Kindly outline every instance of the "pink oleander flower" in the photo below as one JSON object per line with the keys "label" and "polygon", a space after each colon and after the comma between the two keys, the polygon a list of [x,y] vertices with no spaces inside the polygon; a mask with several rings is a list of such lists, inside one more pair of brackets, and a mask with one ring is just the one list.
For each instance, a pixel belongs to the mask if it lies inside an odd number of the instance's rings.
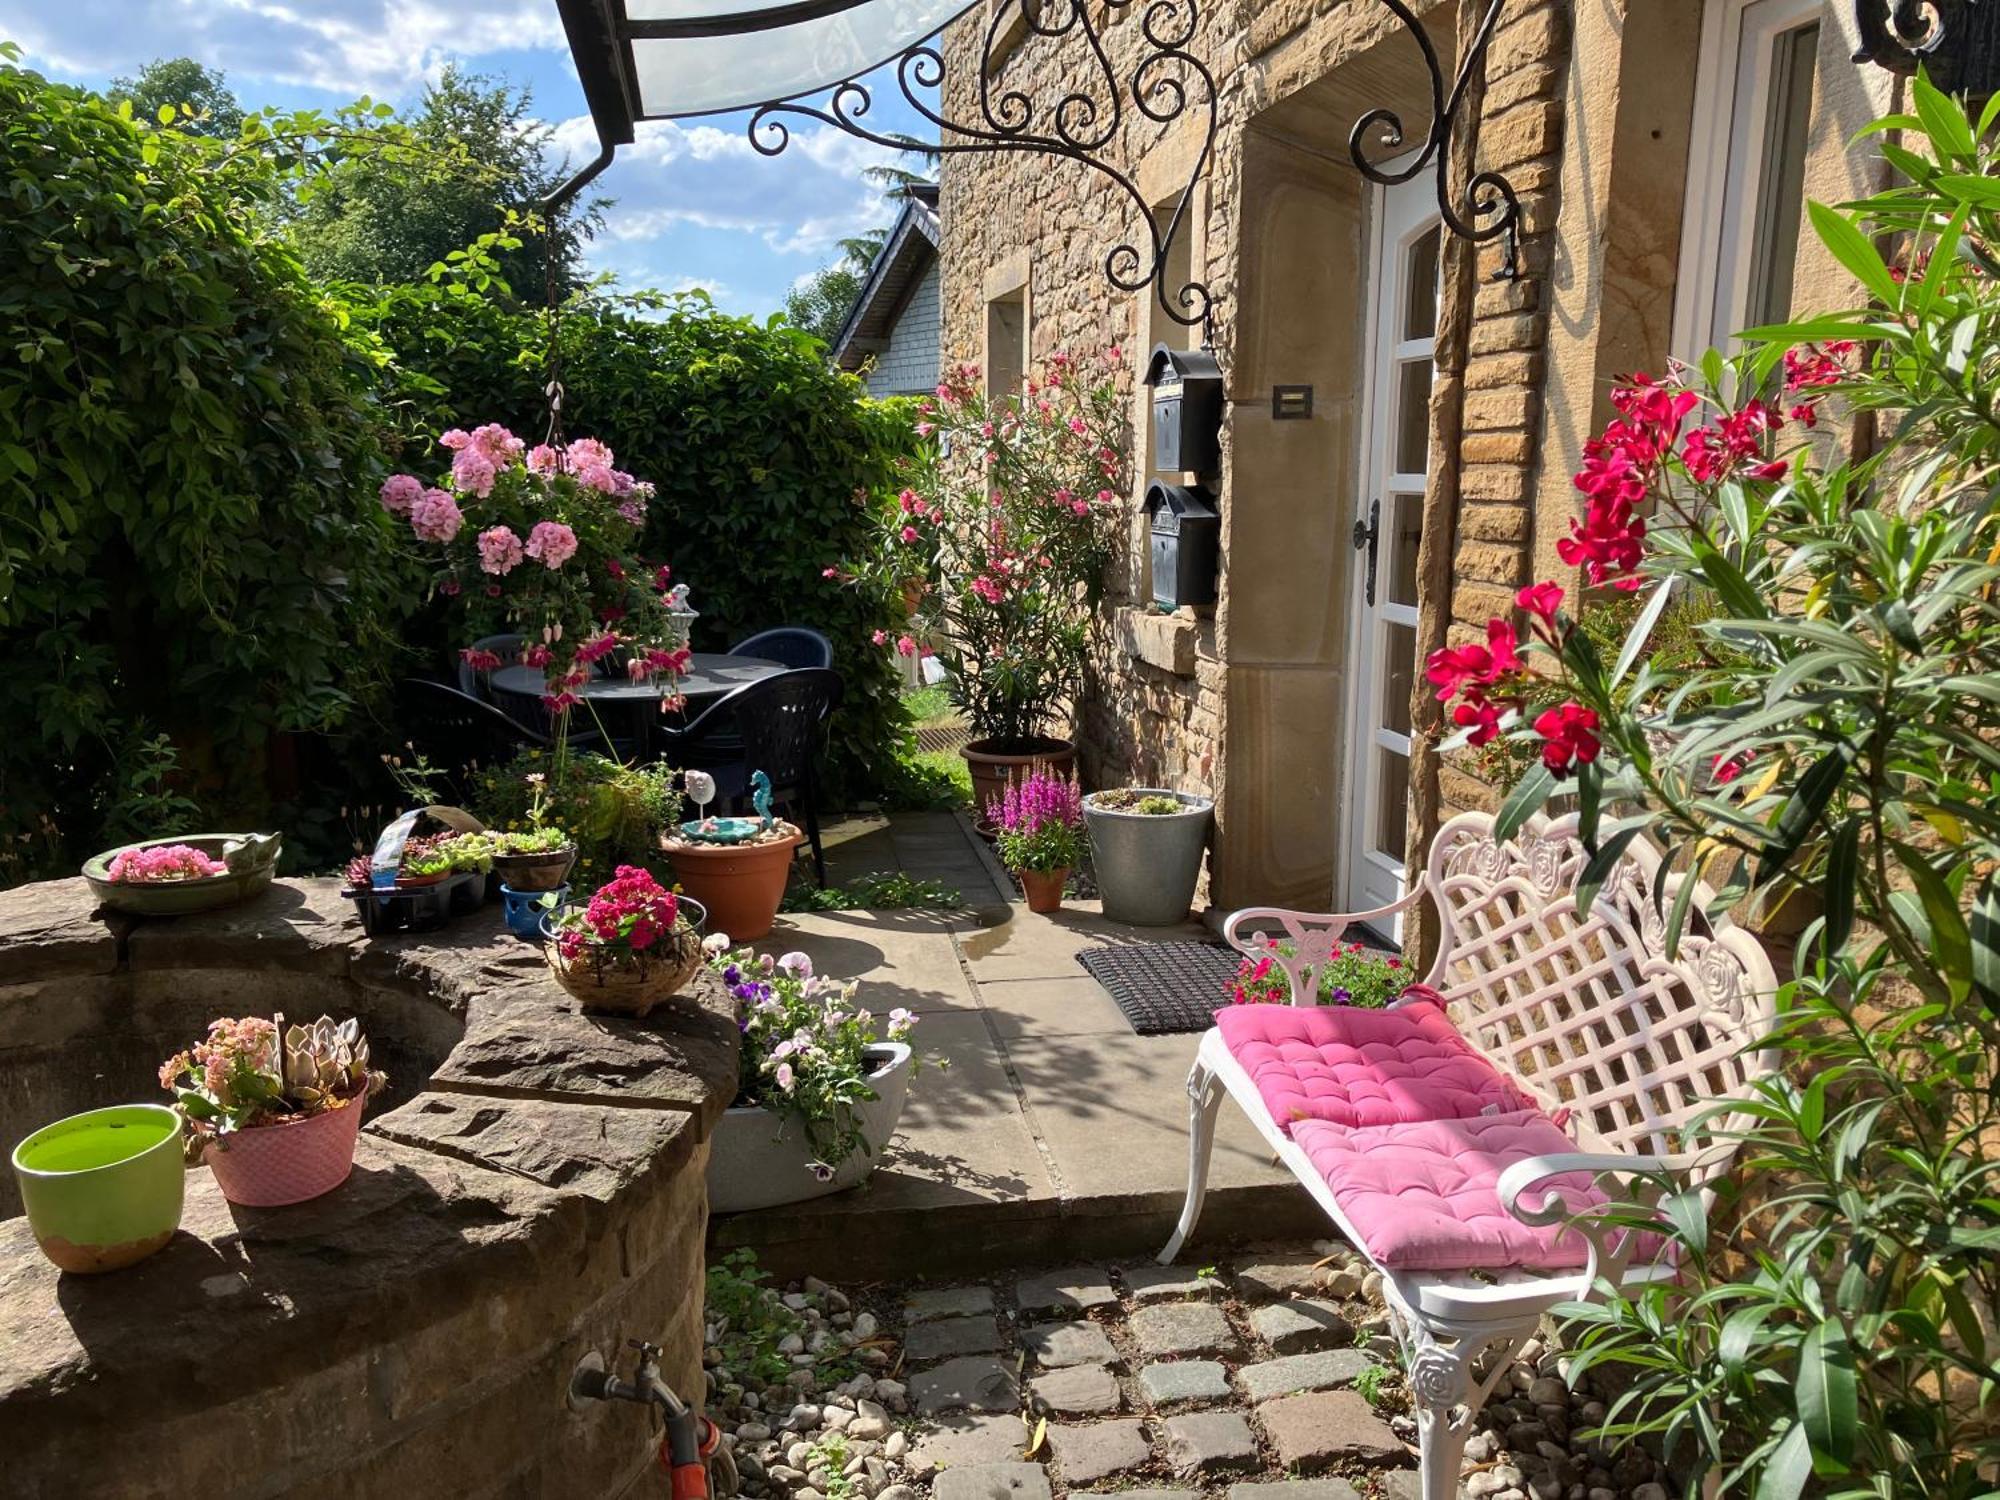
{"label": "pink oleander flower", "polygon": [[577,553],[578,539],[570,527],[560,522],[542,521],[534,525],[524,551],[526,555],[552,570],[558,569]]}
{"label": "pink oleander flower", "polygon": [[400,517],[407,517],[415,503],[423,496],[424,486],[416,477],[408,474],[395,474],[386,479],[380,488],[380,502],[385,510]]}
{"label": "pink oleander flower", "polygon": [[1534,722],[1534,731],[1543,738],[1542,761],[1548,770],[1560,776],[1567,774],[1573,763],[1588,764],[1598,758],[1600,743],[1596,732],[1599,720],[1594,710],[1570,701],[1544,711]]}
{"label": "pink oleander flower", "polygon": [[203,878],[228,873],[225,864],[190,846],[175,844],[122,851],[111,860],[107,870],[108,878],[114,883],[164,883]]}
{"label": "pink oleander flower", "polygon": [[917,644],[911,636],[906,634],[899,637],[896,642],[896,650],[899,655],[906,657],[915,657],[918,649]]}
{"label": "pink oleander flower", "polygon": [[490,495],[496,481],[498,470],[490,457],[479,448],[469,446],[460,450],[453,459],[451,475],[453,486],[460,494],[480,498]]}
{"label": "pink oleander flower", "polygon": [[412,508],[410,519],[414,533],[422,539],[437,543],[448,543],[456,536],[462,523],[462,512],[450,494],[442,489],[427,489]]}
{"label": "pink oleander flower", "polygon": [[888,639],[888,635],[886,631],[882,629],[876,629],[872,634],[871,640],[874,645],[879,646],[884,645]]}
{"label": "pink oleander flower", "polygon": [[480,533],[477,541],[481,567],[484,572],[495,575],[505,575],[521,563],[525,554],[521,539],[506,525],[493,527]]}

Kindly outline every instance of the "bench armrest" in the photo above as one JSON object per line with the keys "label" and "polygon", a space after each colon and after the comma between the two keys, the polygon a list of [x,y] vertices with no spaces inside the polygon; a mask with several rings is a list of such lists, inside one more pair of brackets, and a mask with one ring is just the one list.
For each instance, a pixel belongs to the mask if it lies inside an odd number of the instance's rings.
{"label": "bench armrest", "polygon": [[1521,1195],[1535,1184],[1553,1176],[1578,1172],[1664,1175],[1682,1168],[1681,1159],[1616,1153],[1569,1152],[1548,1154],[1525,1159],[1504,1169],[1495,1188],[1504,1210],[1526,1224],[1542,1226],[1563,1222],[1575,1212],[1558,1190],[1546,1193],[1539,1204],[1532,1208],[1519,1202]]}
{"label": "bench armrest", "polygon": [[1652,1213],[1667,1183],[1691,1185],[1706,1159],[1702,1153],[1661,1156],[1616,1153],[1560,1152],[1529,1158],[1504,1169],[1495,1188],[1503,1208],[1518,1220],[1534,1226],[1566,1225],[1568,1231],[1582,1237],[1588,1247],[1583,1286],[1623,1288],[1635,1260],[1644,1275],[1675,1263],[1676,1246],[1663,1215],[1658,1218],[1658,1230],[1646,1230],[1625,1217],[1621,1223],[1588,1208],[1572,1207],[1559,1190],[1551,1189],[1532,1207],[1520,1201],[1523,1194],[1552,1176],[1575,1172],[1608,1173],[1654,1179],[1636,1190],[1632,1198],[1642,1212]]}
{"label": "bench armrest", "polygon": [[[1421,884],[1400,900],[1380,908],[1354,913],[1317,913],[1270,907],[1250,907],[1233,912],[1224,922],[1223,935],[1233,948],[1249,957],[1271,957],[1286,973],[1291,985],[1293,1005],[1317,1004],[1317,984],[1309,981],[1320,965],[1332,957],[1340,940],[1351,926],[1394,916],[1424,899],[1425,889]],[[1278,944],[1287,944],[1294,950],[1288,955],[1280,952]]]}

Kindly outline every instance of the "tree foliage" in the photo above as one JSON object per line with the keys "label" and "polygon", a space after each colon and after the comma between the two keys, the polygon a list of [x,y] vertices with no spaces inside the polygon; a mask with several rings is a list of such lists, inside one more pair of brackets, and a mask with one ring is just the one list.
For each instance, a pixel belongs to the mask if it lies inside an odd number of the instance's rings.
{"label": "tree foliage", "polygon": [[212,70],[188,57],[153,60],[135,78],[116,78],[106,96],[113,105],[130,100],[135,117],[148,122],[159,120],[162,108],[169,110],[172,128],[220,139],[232,139],[240,133],[245,114],[221,72]]}

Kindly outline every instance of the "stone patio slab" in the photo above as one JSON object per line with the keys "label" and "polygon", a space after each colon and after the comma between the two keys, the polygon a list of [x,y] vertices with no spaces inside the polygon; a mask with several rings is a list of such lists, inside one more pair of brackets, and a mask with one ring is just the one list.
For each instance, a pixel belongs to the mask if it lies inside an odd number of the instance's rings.
{"label": "stone patio slab", "polygon": [[1122,1394],[1116,1379],[1104,1366],[1085,1364],[1046,1371],[1032,1380],[1028,1386],[1035,1409],[1066,1415],[1087,1415],[1117,1411],[1122,1404]]}
{"label": "stone patio slab", "polygon": [[1290,1394],[1350,1385],[1375,1361],[1359,1349],[1338,1349],[1314,1353],[1294,1355],[1240,1367],[1236,1374],[1250,1400],[1255,1403]]}
{"label": "stone patio slab", "polygon": [[759,944],[771,952],[792,948],[806,953],[820,974],[863,981],[862,1002],[879,1016],[899,1006],[923,1015],[941,1011],[971,1011],[978,1003],[958,959],[951,927],[933,913],[852,911],[787,915],[770,937]]}
{"label": "stone patio slab", "polygon": [[911,1374],[907,1383],[912,1404],[923,1415],[954,1411],[1012,1413],[1019,1408],[1019,1388],[1011,1366],[994,1357],[976,1356],[953,1359],[933,1368]]}
{"label": "stone patio slab", "polygon": [[921,1362],[953,1356],[993,1352],[1003,1347],[1004,1342],[995,1319],[990,1316],[942,1318],[918,1323],[907,1331],[904,1342],[905,1353],[910,1360]]}
{"label": "stone patio slab", "polygon": [[1079,969],[1073,977],[980,982],[980,997],[1003,1041],[1019,1037],[1131,1035],[1131,1025],[1104,987]]}

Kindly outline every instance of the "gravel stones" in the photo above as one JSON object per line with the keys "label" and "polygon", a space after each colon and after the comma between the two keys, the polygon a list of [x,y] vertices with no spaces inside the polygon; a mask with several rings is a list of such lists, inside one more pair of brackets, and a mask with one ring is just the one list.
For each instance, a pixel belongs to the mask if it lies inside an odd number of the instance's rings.
{"label": "gravel stones", "polygon": [[1374,1362],[1360,1350],[1343,1349],[1284,1357],[1240,1367],[1236,1375],[1252,1403],[1262,1403],[1275,1397],[1350,1385]]}
{"label": "gravel stones", "polygon": [[1134,1418],[1076,1426],[1052,1426],[1047,1434],[1064,1476],[1070,1484],[1084,1484],[1147,1464],[1151,1457],[1151,1448],[1142,1423]]}
{"label": "gravel stones", "polygon": [[1160,1303],[1139,1308],[1130,1315],[1129,1328],[1142,1353],[1150,1356],[1230,1352],[1238,1342],[1221,1308],[1205,1302]]}
{"label": "gravel stones", "polygon": [[926,1415],[950,1411],[1015,1412],[1020,1406],[1019,1388],[1013,1370],[996,1358],[969,1356],[949,1360],[933,1368],[912,1374],[908,1382],[910,1398],[917,1412]]}
{"label": "gravel stones", "polygon": [[933,1500],[1051,1500],[1051,1487],[1045,1471],[1038,1463],[1008,1462],[972,1465],[942,1470],[933,1483]]}
{"label": "gravel stones", "polygon": [[1294,1300],[1258,1308],[1251,1315],[1252,1330],[1280,1354],[1294,1354],[1344,1345],[1353,1342],[1354,1330],[1339,1308],[1331,1303],[1309,1300]]}
{"label": "gravel stones", "polygon": [[1206,1360],[1156,1361],[1143,1367],[1139,1376],[1142,1389],[1155,1406],[1211,1402],[1228,1399],[1232,1395],[1226,1368],[1218,1362]]}
{"label": "gravel stones", "polygon": [[1220,1468],[1253,1466],[1257,1461],[1257,1443],[1246,1419],[1236,1412],[1214,1412],[1179,1415],[1165,1419],[1167,1461],[1180,1473],[1198,1473]]}
{"label": "gravel stones", "polygon": [[1117,1411],[1123,1401],[1117,1379],[1102,1365],[1082,1364],[1047,1371],[1030,1381],[1031,1402],[1036,1409],[1063,1415],[1091,1415]]}
{"label": "gravel stones", "polygon": [[1324,1391],[1277,1398],[1258,1407],[1258,1416],[1272,1442],[1278,1464],[1289,1471],[1307,1473],[1326,1468],[1337,1460],[1357,1460],[1367,1463],[1379,1463],[1404,1456],[1405,1448],[1364,1399],[1349,1391]]}
{"label": "gravel stones", "polygon": [[1117,1361],[1118,1355],[1103,1329],[1093,1322],[1042,1325],[1028,1329],[1023,1336],[1023,1342],[1044,1369],[1051,1369],[1084,1364],[1110,1365]]}
{"label": "gravel stones", "polygon": [[1022,1280],[1017,1284],[1015,1296],[1019,1311],[1024,1314],[1040,1312],[1082,1312],[1115,1304],[1118,1298],[1103,1270],[1089,1266],[1058,1271]]}
{"label": "gravel stones", "polygon": [[1005,1345],[996,1320],[991,1316],[941,1318],[918,1323],[908,1329],[904,1341],[905,1354],[912,1360],[927,1361],[955,1356],[995,1352]]}

